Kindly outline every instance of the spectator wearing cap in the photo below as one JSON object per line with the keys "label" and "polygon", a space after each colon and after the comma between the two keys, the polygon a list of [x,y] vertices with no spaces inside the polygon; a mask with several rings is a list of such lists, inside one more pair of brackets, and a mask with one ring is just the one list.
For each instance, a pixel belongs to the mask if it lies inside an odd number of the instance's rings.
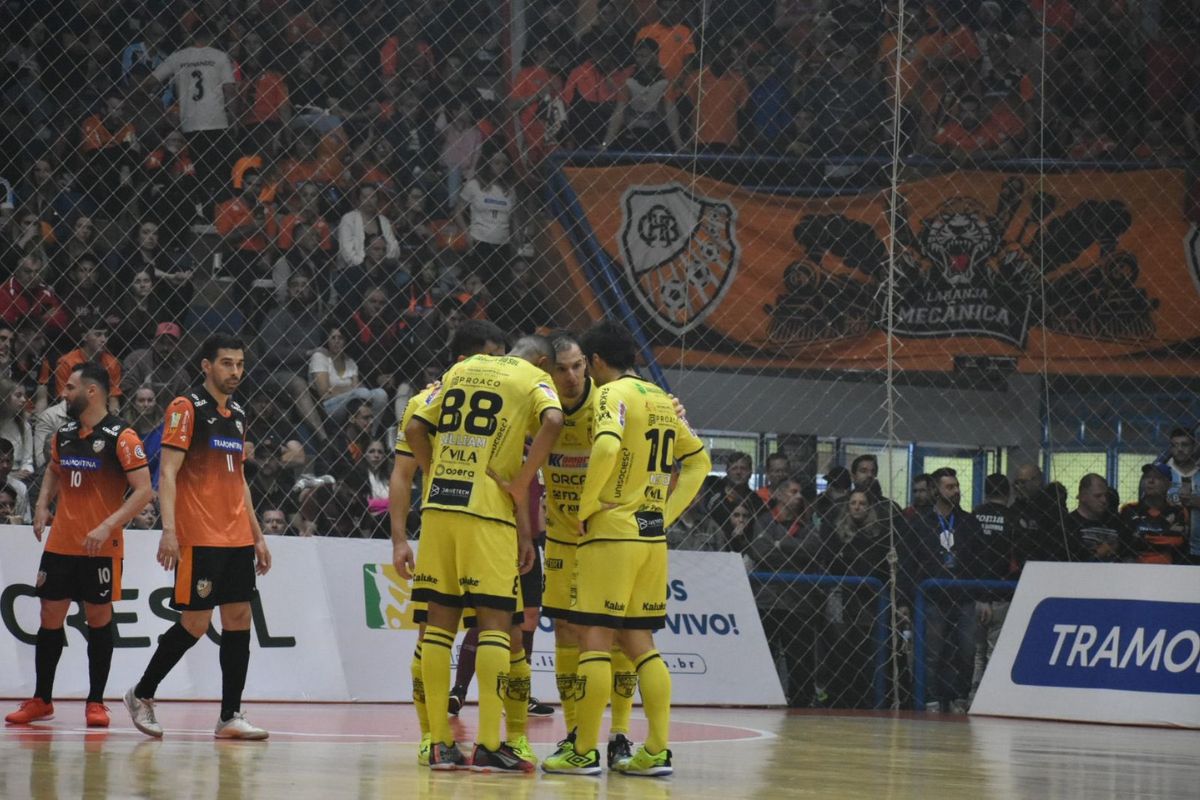
{"label": "spectator wearing cap", "polygon": [[180,345],[183,333],[181,326],[173,322],[161,322],[156,326],[153,339],[149,346],[134,351],[125,359],[123,380],[121,386],[125,394],[130,394],[142,387],[150,387],[154,392],[156,400],[160,405],[172,397],[180,395],[193,384],[195,376]]}
{"label": "spectator wearing cap", "polygon": [[1127,504],[1120,510],[1121,519],[1131,532],[1132,551],[1129,560],[1149,564],[1188,564],[1189,528],[1187,510],[1168,503],[1168,492],[1172,485],[1173,474],[1170,467],[1162,463],[1143,464],[1137,502]]}
{"label": "spectator wearing cap", "polygon": [[1110,506],[1109,487],[1104,477],[1094,473],[1089,473],[1081,478],[1078,489],[1077,508],[1068,515],[1064,532],[1071,560],[1110,562],[1122,561],[1131,553],[1131,533],[1122,520]]}
{"label": "spectator wearing cap", "polygon": [[38,395],[55,400],[62,397],[68,379],[75,366],[91,361],[100,364],[109,373],[110,387],[108,402],[109,413],[114,414],[118,412],[123,394],[121,387],[122,371],[121,362],[107,350],[108,332],[107,324],[102,320],[94,320],[83,330],[79,347],[60,356],[52,363],[50,355],[43,359],[38,381]]}
{"label": "spectator wearing cap", "polygon": [[1168,492],[1168,502],[1187,511],[1189,525],[1189,551],[1194,563],[1200,560],[1200,481],[1197,477],[1200,467],[1197,457],[1196,439],[1193,430],[1182,426],[1173,429],[1170,433],[1169,458],[1165,461],[1172,474],[1171,486]]}
{"label": "spectator wearing cap", "polygon": [[[986,476],[984,483],[984,502],[973,509],[972,513],[980,523],[981,539],[971,563],[966,566],[969,578],[981,580],[1016,580],[1018,569],[1014,548],[1017,528],[1017,518],[1011,507],[1012,497],[1011,484],[1005,475],[997,473]],[[982,592],[976,595],[976,614],[979,626],[976,642],[971,698],[981,682],[983,673],[993,652],[1010,603],[1009,593]]]}

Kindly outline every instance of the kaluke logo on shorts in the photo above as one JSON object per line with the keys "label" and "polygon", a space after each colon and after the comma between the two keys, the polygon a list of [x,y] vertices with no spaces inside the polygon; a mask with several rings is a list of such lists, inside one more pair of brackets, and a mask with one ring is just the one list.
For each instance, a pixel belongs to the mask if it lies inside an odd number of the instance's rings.
{"label": "kaluke logo on shorts", "polygon": [[717,307],[733,282],[740,261],[740,250],[735,237],[736,208],[730,203],[699,196],[679,184],[673,183],[667,185],[630,187],[622,196],[623,223],[620,234],[620,248],[626,276],[640,303],[664,329],[679,336],[696,327]]}

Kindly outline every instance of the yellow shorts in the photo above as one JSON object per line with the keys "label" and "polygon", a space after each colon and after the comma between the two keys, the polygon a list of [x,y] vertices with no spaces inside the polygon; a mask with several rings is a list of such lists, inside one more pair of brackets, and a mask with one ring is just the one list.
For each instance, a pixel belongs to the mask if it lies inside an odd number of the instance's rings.
{"label": "yellow shorts", "polygon": [[422,514],[422,528],[413,583],[413,600],[420,603],[433,603],[456,608],[490,608],[511,612],[517,611],[520,587],[517,565],[517,544],[515,528],[504,524],[459,513],[428,509]]}
{"label": "yellow shorts", "polygon": [[577,547],[576,560],[575,596],[569,620],[575,624],[619,629],[623,628],[657,630],[665,626],[666,598],[668,579],[668,555],[665,541],[648,542],[633,540],[590,540]]}
{"label": "yellow shorts", "polygon": [[576,556],[577,546],[573,543],[567,544],[553,538],[554,533],[548,533],[545,545],[544,570],[544,590],[542,596],[542,613],[549,618],[569,620],[575,574]]}

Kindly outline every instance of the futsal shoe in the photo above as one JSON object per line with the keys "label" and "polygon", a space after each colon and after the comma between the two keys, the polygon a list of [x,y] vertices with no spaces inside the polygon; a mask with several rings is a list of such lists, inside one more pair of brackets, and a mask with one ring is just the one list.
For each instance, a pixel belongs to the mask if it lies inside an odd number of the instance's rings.
{"label": "futsal shoe", "polygon": [[476,744],[471,761],[470,769],[475,772],[494,774],[516,775],[533,773],[536,766],[531,762],[524,759],[507,743],[503,743],[495,750],[491,750],[481,745]]}
{"label": "futsal shoe", "polygon": [[15,725],[27,725],[36,721],[53,719],[54,711],[53,705],[35,697],[21,703],[18,709],[5,717],[6,724]]}
{"label": "futsal shoe", "polygon": [[598,749],[594,749],[584,754],[577,754],[573,746],[549,757],[542,763],[542,770],[549,774],[583,775],[592,776],[601,774],[602,770]]}
{"label": "futsal shoe", "polygon": [[418,748],[417,761],[419,766],[430,766],[430,755],[432,743],[431,734],[426,733],[422,735]]}
{"label": "futsal shoe", "polygon": [[536,754],[531,747],[527,737],[523,735],[516,739],[506,743],[518,757],[535,765],[539,762]]}
{"label": "futsal shoe", "polygon": [[609,741],[606,749],[607,763],[609,770],[616,769],[616,764],[631,759],[633,755],[633,743],[623,734],[617,733]]}
{"label": "futsal shoe", "polygon": [[161,739],[163,735],[163,729],[156,719],[154,709],[155,701],[151,699],[142,699],[135,696],[135,688],[131,687],[124,696],[124,703],[130,715],[135,728],[146,735]]}
{"label": "futsal shoe", "polygon": [[545,717],[552,716],[554,712],[553,706],[541,702],[536,698],[531,696],[529,700],[528,709],[528,715],[532,717]]}
{"label": "futsal shoe", "polygon": [[638,777],[665,777],[673,774],[671,759],[672,754],[669,749],[665,749],[656,754],[650,754],[643,745],[632,757],[616,764],[614,770],[620,774]]}
{"label": "futsal shoe", "polygon": [[241,712],[236,712],[229,720],[219,721],[214,731],[214,737],[220,739],[253,740],[265,740],[270,735],[268,731],[250,723]]}
{"label": "futsal shoe", "polygon": [[555,751],[553,755],[558,756],[568,753],[573,753],[577,734],[576,730],[572,729],[565,738],[557,743]]}
{"label": "futsal shoe", "polygon": [[86,726],[90,728],[108,728],[110,724],[110,716],[109,709],[103,703],[97,702],[88,702],[85,707],[85,712]]}
{"label": "futsal shoe", "polygon": [[429,753],[429,767],[434,770],[445,771],[468,769],[467,761],[456,743],[449,744],[433,743]]}

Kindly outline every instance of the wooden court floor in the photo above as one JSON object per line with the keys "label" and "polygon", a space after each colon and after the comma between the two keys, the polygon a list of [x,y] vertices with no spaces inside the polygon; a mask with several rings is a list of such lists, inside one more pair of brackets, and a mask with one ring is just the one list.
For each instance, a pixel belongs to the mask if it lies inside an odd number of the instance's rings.
{"label": "wooden court floor", "polygon": [[[416,724],[412,709],[403,705],[250,704],[247,716],[273,732],[264,743],[213,742],[210,734],[218,708],[210,703],[161,703],[158,716],[167,733],[162,741],[148,740],[132,728],[119,701],[112,703],[114,726],[105,733],[85,729],[81,702],[56,702],[57,719],[36,726],[0,728],[0,799],[55,800],[70,798],[141,798],[171,800],[334,800],[360,798],[507,800],[630,798],[855,798],[884,799],[1098,798],[1200,798],[1200,732],[961,717],[790,712],[779,710],[678,709],[674,721],[676,775],[669,780],[548,776],[502,777],[433,773],[415,765]],[[530,738],[540,756],[548,753],[563,732],[560,717],[530,721]],[[475,720],[473,707],[467,707],[457,734],[469,741]],[[635,718],[633,736],[644,736],[644,726]]]}

